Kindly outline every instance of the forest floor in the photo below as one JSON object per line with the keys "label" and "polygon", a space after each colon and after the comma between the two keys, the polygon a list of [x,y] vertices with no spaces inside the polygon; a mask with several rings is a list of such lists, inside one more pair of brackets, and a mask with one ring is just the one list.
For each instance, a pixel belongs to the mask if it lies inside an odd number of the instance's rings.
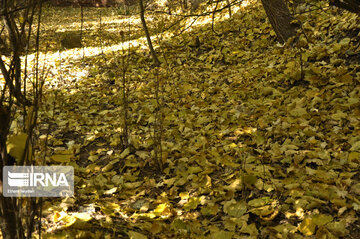
{"label": "forest floor", "polygon": [[[139,17],[119,15],[115,9],[85,9],[83,29],[84,47],[59,51],[59,36],[66,33],[76,34],[80,32],[79,8],[45,8],[42,42],[47,42],[46,66],[49,71],[39,125],[40,139],[45,139],[49,127],[47,164],[73,165],[75,172],[75,196],[71,198],[48,200],[44,203],[43,238],[223,238],[360,238],[360,83],[360,49],[359,45],[360,17],[334,9],[311,11],[299,17],[303,24],[298,40],[283,45],[278,43],[263,10],[258,3],[241,8],[229,19],[226,11],[216,16],[212,30],[211,16],[200,18],[192,27],[181,32],[193,19],[174,24],[180,31],[173,28],[154,37],[154,44],[163,65],[154,68],[142,31]],[[167,16],[149,13],[148,18],[151,33],[159,33],[176,21]],[[128,93],[128,118],[129,146],[124,148],[124,124],[123,78],[124,72]],[[162,153],[156,145],[161,134]],[[161,159],[163,166],[162,173],[157,166]]]}

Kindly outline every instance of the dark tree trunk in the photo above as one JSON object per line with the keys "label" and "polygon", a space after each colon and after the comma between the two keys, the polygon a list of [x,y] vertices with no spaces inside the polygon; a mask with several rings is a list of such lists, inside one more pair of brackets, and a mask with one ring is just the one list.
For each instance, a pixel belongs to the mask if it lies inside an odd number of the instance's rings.
{"label": "dark tree trunk", "polygon": [[145,14],[144,6],[143,4],[143,0],[139,0],[140,14],[140,16],[143,27],[146,37],[147,41],[155,66],[159,66],[160,64],[160,62],[153,47],[151,39],[150,34],[147,27],[144,14]]}
{"label": "dark tree trunk", "polygon": [[3,166],[7,164],[6,138],[4,138],[4,135],[0,135],[0,181],[1,187],[0,202],[0,228],[4,239],[21,239],[25,238],[22,222],[18,220],[22,218],[17,215],[18,209],[16,203],[16,199],[8,197],[3,197],[2,193]]}
{"label": "dark tree trunk", "polygon": [[290,37],[294,36],[296,32],[296,24],[291,23],[294,19],[286,5],[284,1],[285,0],[262,0],[262,3],[266,13],[279,41],[283,43],[287,41]]}
{"label": "dark tree trunk", "polygon": [[25,237],[21,221],[17,220],[21,218],[15,213],[19,209],[16,205],[16,199],[10,198],[6,198],[1,195],[0,194],[1,201],[0,199],[1,205],[1,213],[6,216],[6,220],[2,220],[1,223],[1,230],[4,239],[24,239]]}
{"label": "dark tree trunk", "polygon": [[[27,229],[27,237],[31,239],[31,234],[34,229],[34,217],[28,217],[37,209],[34,207],[22,207],[26,201],[20,198],[14,197],[4,197],[2,192],[3,166],[12,165],[11,158],[7,153],[7,148],[6,144],[10,126],[13,118],[13,112],[23,109],[25,122],[33,116],[36,123],[37,104],[32,102],[39,102],[41,93],[41,84],[38,75],[39,70],[36,67],[36,83],[32,84],[34,91],[34,101],[30,101],[26,99],[26,71],[26,63],[23,69],[21,55],[26,54],[31,35],[31,30],[35,14],[41,15],[41,1],[34,0],[30,1],[25,1],[3,0],[0,5],[1,13],[0,20],[6,30],[1,32],[2,37],[6,38],[5,42],[9,42],[9,50],[11,54],[8,58],[9,62],[2,59],[2,55],[0,55],[0,71],[5,81],[5,85],[1,91],[0,96],[0,229],[2,233],[2,238],[7,239],[25,239],[25,230]],[[30,113],[25,111],[26,106],[32,104],[35,111]],[[26,130],[30,136],[35,123],[31,123]],[[38,29],[40,29],[40,16],[38,19]],[[37,40],[37,53],[39,53]],[[23,21],[19,20],[21,15]]]}
{"label": "dark tree trunk", "polygon": [[360,14],[360,0],[330,0],[330,5],[336,6],[355,13]]}

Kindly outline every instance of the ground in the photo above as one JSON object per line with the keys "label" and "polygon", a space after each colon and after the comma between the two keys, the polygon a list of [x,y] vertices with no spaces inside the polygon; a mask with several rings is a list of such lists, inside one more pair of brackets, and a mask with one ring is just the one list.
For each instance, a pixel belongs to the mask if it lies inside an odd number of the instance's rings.
{"label": "ground", "polygon": [[[118,15],[122,10],[106,9],[85,9],[83,48],[58,50],[61,32],[80,33],[79,8],[46,8],[42,39],[49,51],[46,60],[49,71],[38,133],[40,139],[49,138],[46,154],[48,164],[72,165],[75,170],[75,196],[71,198],[46,200],[43,207],[43,220],[44,238],[205,238],[359,238],[360,188],[360,107],[359,16],[329,8],[323,11],[311,11],[300,18],[303,24],[298,39],[283,45],[278,43],[260,4],[252,4],[239,9],[229,20],[226,12],[216,18],[213,30],[210,16],[199,19],[198,24],[183,32],[169,30],[159,34],[173,23],[170,18],[160,15],[147,15],[157,52],[162,62],[161,67],[154,67],[141,31],[140,21],[137,16]],[[127,81],[129,144],[124,148],[124,126],[123,75]],[[156,150],[156,140],[161,128],[162,151]],[[159,159],[163,165],[162,173],[158,167]]]}

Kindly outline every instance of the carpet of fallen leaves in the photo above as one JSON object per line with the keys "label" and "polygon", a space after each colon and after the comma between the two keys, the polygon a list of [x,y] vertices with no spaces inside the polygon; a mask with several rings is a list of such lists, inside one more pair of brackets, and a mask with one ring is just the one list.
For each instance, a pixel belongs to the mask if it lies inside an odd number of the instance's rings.
{"label": "carpet of fallen leaves", "polygon": [[[46,163],[68,165],[75,167],[75,196],[71,198],[48,200],[44,203],[43,238],[223,238],[360,238],[360,174],[359,170],[360,158],[360,18],[353,14],[330,8],[320,2],[324,10],[303,9],[306,13],[297,16],[303,24],[297,39],[282,45],[277,42],[261,5],[253,4],[240,10],[231,17],[215,18],[213,31],[211,22],[194,26],[178,36],[170,37],[172,32],[153,38],[156,48],[163,65],[154,68],[144,40],[127,50],[129,43],[121,40],[120,29],[124,30],[125,38],[135,39],[142,34],[139,18],[121,16],[108,9],[85,9],[84,36],[85,49],[72,49],[47,55],[47,66],[51,68],[40,119],[40,143],[44,143],[48,126],[50,130]],[[52,22],[57,29],[45,25],[43,38],[55,49],[53,36],[59,31],[79,31],[79,9],[49,9],[44,22]],[[129,96],[128,101],[129,147],[123,148],[124,108],[122,90],[122,76],[125,65]],[[160,173],[155,162],[154,129],[159,119],[162,124],[162,159],[165,169]],[[152,33],[171,20],[148,14]],[[102,28],[98,27],[99,11],[102,11]],[[129,38],[128,24],[130,18],[136,23],[131,25]],[[159,98],[155,98],[157,81],[159,84]]]}

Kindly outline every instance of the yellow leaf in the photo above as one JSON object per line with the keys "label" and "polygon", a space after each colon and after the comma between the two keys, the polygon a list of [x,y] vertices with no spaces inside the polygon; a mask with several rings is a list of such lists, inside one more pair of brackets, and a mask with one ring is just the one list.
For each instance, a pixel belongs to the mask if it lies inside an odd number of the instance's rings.
{"label": "yellow leaf", "polygon": [[146,151],[136,151],[138,152],[134,153],[142,159],[147,159],[145,158],[149,157],[149,153]]}
{"label": "yellow leaf", "polygon": [[67,215],[64,217],[63,217],[61,221],[65,223],[64,228],[70,227],[75,224],[75,223],[77,220],[77,218],[73,216]]}
{"label": "yellow leaf", "polygon": [[113,164],[109,163],[102,169],[102,172],[108,172],[113,168]]}
{"label": "yellow leaf", "polygon": [[114,203],[107,203],[107,204],[102,207],[101,206],[101,211],[105,214],[109,216],[114,216],[116,212],[120,210],[120,206],[118,204]]}
{"label": "yellow leaf", "polygon": [[211,234],[211,238],[214,239],[222,238],[223,239],[231,239],[234,234],[233,232],[225,231],[222,230],[222,231],[215,232]]}
{"label": "yellow leaf", "polygon": [[147,236],[144,235],[140,233],[134,231],[131,231],[127,232],[127,233],[130,238],[131,239],[147,239]]}
{"label": "yellow leaf", "polygon": [[353,193],[358,194],[356,195],[360,195],[360,183],[356,183],[358,184],[355,184],[352,186],[350,191]]}
{"label": "yellow leaf", "polygon": [[124,188],[131,189],[137,188],[138,187],[142,185],[143,183],[143,181],[138,181],[140,182],[136,182],[130,183],[130,182],[128,183],[124,183]]}
{"label": "yellow leaf", "polygon": [[243,226],[240,231],[243,233],[247,233],[251,235],[253,239],[254,238],[257,238],[258,232],[258,231],[255,224],[253,222],[252,224]]}
{"label": "yellow leaf", "polygon": [[206,207],[202,207],[201,209],[201,213],[205,216],[213,215],[217,215],[219,208],[218,204],[213,203],[209,203]]}
{"label": "yellow leaf", "polygon": [[161,214],[169,210],[169,205],[165,203],[163,204],[159,204],[154,211],[154,213],[159,214]]}
{"label": "yellow leaf", "polygon": [[162,226],[162,224],[154,222],[153,221],[151,228],[149,230],[152,234],[156,234],[160,232],[161,232],[162,228],[161,224]]}
{"label": "yellow leaf", "polygon": [[337,111],[337,113],[332,114],[331,118],[338,121],[344,118],[347,118],[348,114],[345,113],[341,111]]}
{"label": "yellow leaf", "polygon": [[126,148],[120,155],[120,157],[119,155],[120,159],[122,159],[129,155],[130,153],[130,148]]}
{"label": "yellow leaf", "polygon": [[332,221],[333,219],[334,218],[330,215],[321,214],[317,214],[312,217],[313,222],[318,226],[322,226]]}
{"label": "yellow leaf", "polygon": [[296,108],[290,111],[290,114],[295,117],[301,117],[307,115],[307,112],[305,108],[300,107],[296,107]]}
{"label": "yellow leaf", "polygon": [[352,148],[351,146],[350,151],[356,151],[360,150],[360,141],[355,142],[353,145],[352,143]]}
{"label": "yellow leaf", "polygon": [[315,231],[316,225],[311,218],[307,218],[303,220],[299,227],[299,231],[305,235],[305,236],[309,236],[313,235]]}
{"label": "yellow leaf", "polygon": [[28,136],[26,133],[20,133],[22,134],[10,136],[8,139],[7,144],[7,151],[9,155],[16,159],[20,161],[22,159],[24,152],[26,143]]}
{"label": "yellow leaf", "polygon": [[252,175],[244,175],[243,180],[245,181],[243,182],[249,185],[253,185],[257,182],[258,178],[256,176]]}
{"label": "yellow leaf", "polygon": [[228,214],[230,216],[239,218],[240,217],[244,214],[245,214],[247,210],[247,206],[246,202],[243,201],[237,202],[234,200],[230,200],[232,201],[225,202],[224,207],[224,212]]}
{"label": "yellow leaf", "polygon": [[183,200],[190,198],[189,197],[189,193],[187,192],[183,192],[179,193],[180,198]]}
{"label": "yellow leaf", "polygon": [[98,155],[90,155],[88,158],[88,160],[92,161],[92,162],[96,161],[99,157]]}
{"label": "yellow leaf", "polygon": [[252,207],[259,207],[263,206],[267,204],[269,204],[269,199],[265,197],[266,198],[257,198],[252,200],[248,202],[248,205]]}
{"label": "yellow leaf", "polygon": [[79,219],[84,221],[88,221],[92,219],[91,215],[90,215],[87,213],[75,213],[72,215]]}
{"label": "yellow leaf", "polygon": [[104,190],[104,194],[110,195],[111,194],[115,193],[116,192],[118,188],[116,187],[113,188],[105,191]]}
{"label": "yellow leaf", "polygon": [[269,205],[265,205],[267,206],[257,207],[259,208],[254,208],[250,210],[249,211],[257,215],[262,217],[266,217],[275,212],[275,209]]}
{"label": "yellow leaf", "polygon": [[198,197],[191,197],[188,202],[184,205],[184,210],[188,211],[194,209],[196,209],[198,206],[200,202],[200,198]]}
{"label": "yellow leaf", "polygon": [[76,220],[74,224],[72,224],[72,227],[78,229],[84,229],[92,227],[90,226],[92,225],[88,222],[93,219],[92,218],[88,213],[74,213],[72,216],[76,218]]}
{"label": "yellow leaf", "polygon": [[73,155],[63,154],[57,154],[59,155],[55,155],[51,156],[51,159],[55,162],[62,163],[66,163],[70,162],[70,160],[72,156]]}
{"label": "yellow leaf", "polygon": [[338,43],[342,46],[348,46],[350,42],[350,38],[345,38],[343,39]]}
{"label": "yellow leaf", "polygon": [[326,227],[327,229],[340,237],[345,237],[343,236],[348,235],[349,231],[346,228],[346,224],[347,224],[345,220],[340,220],[342,221],[338,221],[332,222],[326,225]]}
{"label": "yellow leaf", "polygon": [[53,216],[53,220],[54,222],[58,222],[61,216],[61,214],[60,213],[56,211]]}

